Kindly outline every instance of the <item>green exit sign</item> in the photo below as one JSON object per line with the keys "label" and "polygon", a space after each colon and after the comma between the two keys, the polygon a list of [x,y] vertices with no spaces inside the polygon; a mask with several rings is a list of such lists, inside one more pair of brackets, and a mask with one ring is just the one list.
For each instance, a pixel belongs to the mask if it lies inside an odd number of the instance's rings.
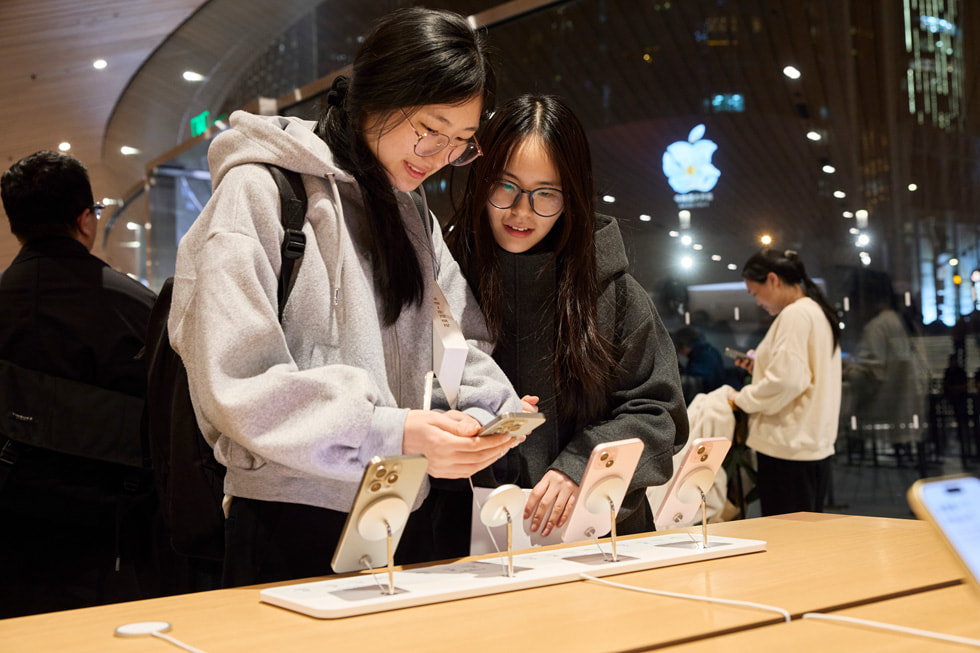
{"label": "green exit sign", "polygon": [[190,119],[191,136],[192,138],[200,135],[206,132],[209,127],[217,121],[224,120],[227,116],[227,114],[223,114],[212,120],[209,119],[210,111],[204,111]]}

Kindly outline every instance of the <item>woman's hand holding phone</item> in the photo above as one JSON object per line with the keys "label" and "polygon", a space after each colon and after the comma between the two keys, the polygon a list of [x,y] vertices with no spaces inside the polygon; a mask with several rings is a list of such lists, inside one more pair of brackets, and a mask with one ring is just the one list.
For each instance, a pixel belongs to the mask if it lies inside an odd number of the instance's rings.
{"label": "woman's hand holding phone", "polygon": [[472,417],[459,411],[440,412],[421,410],[410,410],[405,421],[402,450],[403,454],[422,454],[428,459],[428,472],[431,476],[441,478],[465,478],[493,463],[520,441],[505,433],[476,437],[482,429],[480,423]]}

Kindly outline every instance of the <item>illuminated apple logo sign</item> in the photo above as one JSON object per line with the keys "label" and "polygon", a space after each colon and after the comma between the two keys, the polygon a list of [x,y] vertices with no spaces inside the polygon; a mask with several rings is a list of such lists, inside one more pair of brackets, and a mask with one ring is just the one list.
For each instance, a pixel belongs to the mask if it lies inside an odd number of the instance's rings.
{"label": "illuminated apple logo sign", "polygon": [[663,155],[662,168],[670,186],[677,194],[674,198],[678,205],[687,208],[707,206],[713,198],[711,191],[715,186],[721,173],[710,161],[717,148],[717,143],[703,138],[706,126],[699,124],[691,130],[686,141],[678,141],[670,144]]}

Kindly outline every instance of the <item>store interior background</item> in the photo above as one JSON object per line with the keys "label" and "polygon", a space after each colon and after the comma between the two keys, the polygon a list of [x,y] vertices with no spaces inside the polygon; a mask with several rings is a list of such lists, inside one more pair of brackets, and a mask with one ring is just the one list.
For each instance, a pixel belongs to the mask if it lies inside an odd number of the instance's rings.
{"label": "store interior background", "polygon": [[[702,330],[714,346],[755,347],[770,321],[741,284],[740,268],[767,236],[777,248],[797,250],[840,312],[846,354],[855,350],[865,321],[851,308],[859,269],[887,273],[910,325],[924,385],[917,441],[897,455],[885,425],[863,425],[842,414],[831,511],[909,518],[904,491],[917,476],[976,470],[980,456],[980,402],[973,376],[980,373],[980,220],[980,140],[978,136],[980,4],[967,0],[672,0],[460,1],[250,0],[5,0],[0,6],[0,118],[5,126],[0,152],[4,169],[27,154],[65,142],[90,171],[97,198],[107,204],[95,253],[156,290],[172,272],[177,242],[211,194],[205,154],[209,142],[236,109],[316,117],[321,93],[350,64],[360,36],[377,17],[401,6],[420,5],[453,9],[485,29],[496,52],[500,99],[526,92],[562,94],[589,130],[601,211],[619,218],[635,277],[646,287],[671,332],[688,323]],[[431,205],[442,220],[466,177],[450,168],[425,184]],[[701,183],[675,190],[664,171],[664,154],[670,144],[700,140],[714,144],[680,148],[693,156],[678,163]],[[969,376],[962,398],[943,383],[953,352]],[[13,259],[19,246],[6,228],[0,229],[0,270]]]}

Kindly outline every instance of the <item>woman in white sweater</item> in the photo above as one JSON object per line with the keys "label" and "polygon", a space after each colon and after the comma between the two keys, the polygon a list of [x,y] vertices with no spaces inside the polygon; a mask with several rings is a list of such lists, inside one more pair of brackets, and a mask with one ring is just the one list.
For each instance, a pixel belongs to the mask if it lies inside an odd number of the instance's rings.
{"label": "woman in white sweater", "polygon": [[830,457],[834,452],[841,398],[842,378],[839,325],[836,313],[820,290],[807,275],[803,263],[795,251],[766,249],[751,257],[743,268],[742,275],[749,293],[755,297],[758,305],[776,318],[758,347],[735,363],[752,374],[752,383],[728,397],[733,404],[750,415],[747,445],[757,453],[758,483],[762,514],[769,515],[800,511],[822,512],[830,475]]}

